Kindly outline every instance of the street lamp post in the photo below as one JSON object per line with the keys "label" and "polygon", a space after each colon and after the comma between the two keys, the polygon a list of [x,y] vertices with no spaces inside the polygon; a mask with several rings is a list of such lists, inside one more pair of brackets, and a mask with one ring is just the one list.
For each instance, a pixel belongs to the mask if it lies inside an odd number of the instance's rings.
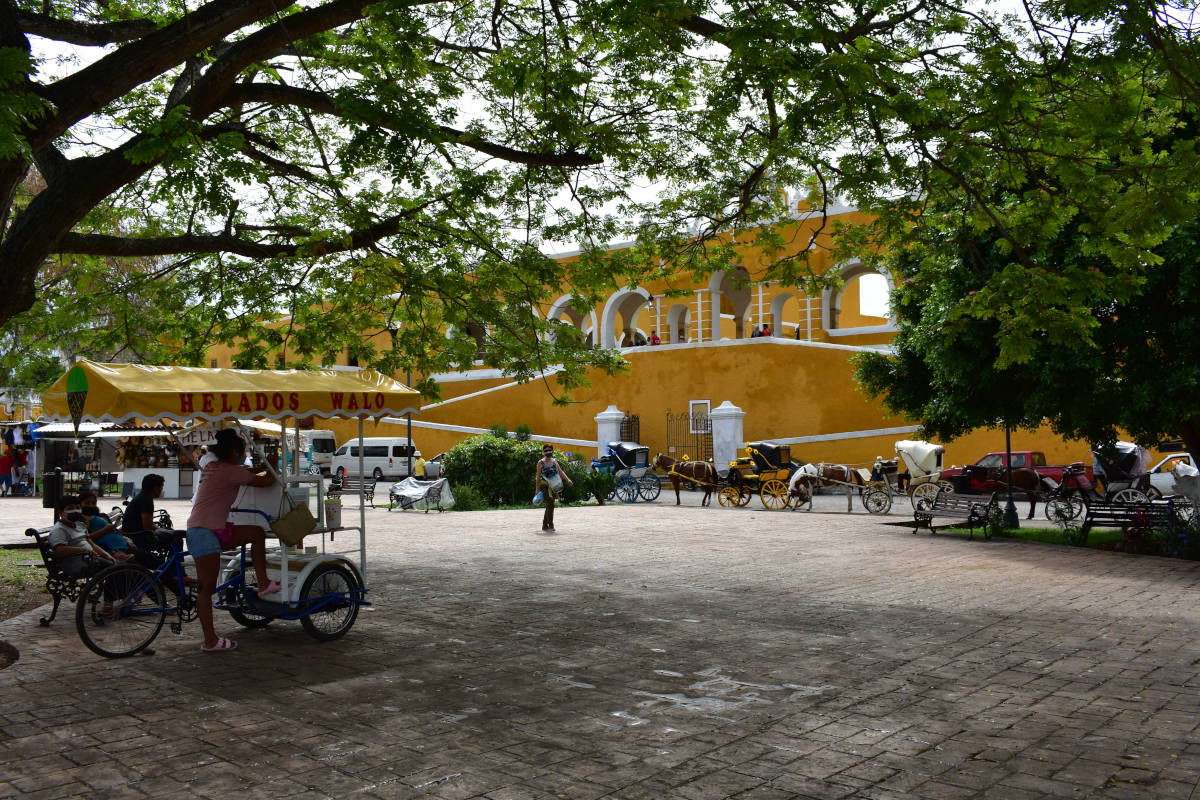
{"label": "street lamp post", "polygon": [[1019,528],[1019,518],[1013,498],[1012,487],[1011,428],[1006,420],[1005,425],[1006,447],[1006,470],[1007,498],[1004,515],[1004,524],[1006,528],[1013,529]]}
{"label": "street lamp post", "polygon": [[[407,448],[408,460],[407,471],[408,477],[413,477],[412,473],[413,463],[412,459],[413,455],[412,430],[411,410],[406,415],[407,439]],[[411,389],[411,370],[406,372],[406,386]]]}

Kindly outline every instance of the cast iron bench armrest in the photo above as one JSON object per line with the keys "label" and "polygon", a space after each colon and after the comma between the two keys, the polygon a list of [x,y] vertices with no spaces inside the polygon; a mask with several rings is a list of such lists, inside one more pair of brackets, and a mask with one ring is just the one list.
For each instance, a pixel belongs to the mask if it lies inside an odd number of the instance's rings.
{"label": "cast iron bench armrest", "polygon": [[62,560],[49,544],[49,535],[53,527],[40,529],[30,528],[25,531],[25,535],[33,537],[38,547],[47,574],[45,588],[54,601],[50,617],[42,617],[38,622],[43,626],[48,626],[54,619],[64,597],[73,602],[77,600],[89,576],[71,576],[65,573],[62,566]]}
{"label": "cast iron bench armrest", "polygon": [[918,508],[914,509],[914,535],[922,525],[927,527],[932,534],[936,532],[932,524],[934,518],[951,518],[965,521],[969,528],[969,538],[973,538],[974,526],[981,526],[985,539],[990,537],[988,526],[989,510],[996,506],[996,493],[992,493],[985,501],[947,491],[941,491],[935,498],[932,505],[928,509]]}

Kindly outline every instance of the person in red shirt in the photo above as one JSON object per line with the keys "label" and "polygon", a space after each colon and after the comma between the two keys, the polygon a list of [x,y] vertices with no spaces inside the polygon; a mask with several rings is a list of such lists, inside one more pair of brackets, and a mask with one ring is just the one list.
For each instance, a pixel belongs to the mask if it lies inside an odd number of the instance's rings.
{"label": "person in red shirt", "polygon": [[0,459],[0,496],[9,496],[12,489],[13,481],[13,474],[16,464],[15,460],[10,449],[6,449]]}
{"label": "person in red shirt", "polygon": [[652,330],[651,334],[649,338],[649,344],[652,346],[659,345],[661,342],[660,337],[657,335],[656,330]]}

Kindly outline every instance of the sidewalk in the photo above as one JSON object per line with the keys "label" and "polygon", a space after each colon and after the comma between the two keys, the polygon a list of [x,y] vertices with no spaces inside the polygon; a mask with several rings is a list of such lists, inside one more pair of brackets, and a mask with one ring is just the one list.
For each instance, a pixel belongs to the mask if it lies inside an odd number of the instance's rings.
{"label": "sidewalk", "polygon": [[583,799],[705,798],[1187,798],[1199,778],[1200,613],[1195,606],[1198,564],[1070,548],[910,532],[864,515],[755,512],[637,504],[559,510],[556,534],[539,531],[541,510],[434,514],[371,511],[370,579],[375,606],[343,640],[317,644],[291,622],[249,632],[222,616],[217,628],[240,641],[236,653],[202,656],[194,622],[179,637],[164,630],[150,655],[112,662],[95,657],[77,640],[69,613],[40,629],[37,610],[0,624],[0,637],[20,650],[21,660],[0,672],[0,797],[203,797]]}

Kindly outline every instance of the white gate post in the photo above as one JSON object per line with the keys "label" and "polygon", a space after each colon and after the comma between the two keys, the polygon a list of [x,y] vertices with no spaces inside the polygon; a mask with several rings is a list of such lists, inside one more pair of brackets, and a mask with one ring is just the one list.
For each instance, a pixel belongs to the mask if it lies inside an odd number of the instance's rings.
{"label": "white gate post", "polygon": [[608,451],[607,446],[609,442],[619,441],[621,437],[621,426],[627,416],[614,405],[610,405],[607,409],[601,412],[594,417],[597,427],[597,443],[598,457],[606,455]]}
{"label": "white gate post", "polygon": [[743,425],[744,411],[727,400],[709,412],[712,428],[714,465],[720,475],[724,476],[728,471],[730,462],[736,459],[738,450],[744,446]]}

